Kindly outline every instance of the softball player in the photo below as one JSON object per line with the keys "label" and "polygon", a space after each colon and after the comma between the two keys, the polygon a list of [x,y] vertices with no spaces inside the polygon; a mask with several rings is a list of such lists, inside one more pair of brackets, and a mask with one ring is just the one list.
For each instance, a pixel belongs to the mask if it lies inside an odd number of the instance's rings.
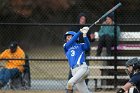
{"label": "softball player", "polygon": [[[80,31],[76,33],[72,31],[68,31],[64,36],[66,43],[63,45],[66,57],[67,57],[69,64],[69,66],[71,70],[73,76],[68,82],[66,87],[67,91],[66,93],[72,93],[73,87],[75,84],[77,88],[80,93],[90,93],[84,79],[88,76],[89,72],[89,69],[85,61],[85,51],[89,49],[90,47],[90,43],[87,37],[87,33],[89,29],[88,27],[83,27]],[[83,32],[83,34],[84,42],[86,43],[79,43],[79,44],[75,41],[77,41],[79,37]]]}
{"label": "softball player", "polygon": [[140,60],[138,58],[134,58],[129,60],[126,62],[127,70],[125,71],[129,74],[130,78],[130,80],[121,88],[116,92],[119,93],[140,93]]}

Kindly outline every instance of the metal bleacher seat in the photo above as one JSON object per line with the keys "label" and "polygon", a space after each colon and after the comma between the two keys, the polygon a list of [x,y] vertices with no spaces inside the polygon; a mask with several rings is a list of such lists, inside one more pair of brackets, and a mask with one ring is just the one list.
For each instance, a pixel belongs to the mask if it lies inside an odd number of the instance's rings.
{"label": "metal bleacher seat", "polygon": [[[140,41],[140,37],[138,36],[140,36],[140,32],[121,32],[120,39],[120,41]],[[95,39],[98,40],[99,38],[98,32],[95,32]]]}
{"label": "metal bleacher seat", "polygon": [[[139,43],[135,43],[136,41],[140,41],[140,32],[121,32],[120,41],[121,42],[135,42],[133,43],[126,43],[124,44],[120,43],[117,47],[118,50],[140,50],[140,44]],[[97,42],[99,38],[98,32],[95,32],[95,38]],[[93,46],[92,48],[91,46],[91,50],[97,50],[97,46]],[[112,49],[114,49],[113,46]]]}
{"label": "metal bleacher seat", "polygon": [[[114,76],[114,68],[115,70],[114,63],[115,61],[113,60],[117,60],[117,71],[118,77],[117,75],[118,82],[118,86],[120,86],[129,79],[129,78],[125,72],[125,62],[129,59],[135,58],[136,57],[140,59],[139,55],[140,51],[140,32],[121,32],[120,40],[120,44],[117,47],[117,57],[111,56],[107,56],[103,54],[103,55],[99,56],[87,56],[86,59],[88,60],[100,62],[100,65],[89,66],[91,67],[88,67],[94,71],[98,70],[101,73],[99,74],[90,76],[87,78],[94,80],[95,82],[95,89],[101,88],[105,89],[106,88],[113,88],[115,87],[110,85],[114,84],[111,82],[113,81],[115,77]],[[91,51],[93,54],[97,50],[97,46],[96,41],[97,43],[99,39],[98,32],[95,32],[95,36],[96,42],[91,47]],[[105,60],[105,64],[101,63],[102,61],[104,62]],[[114,50],[114,47],[112,47],[112,50]],[[104,53],[106,51],[102,52]],[[101,83],[101,84],[98,83],[102,82]],[[105,49],[104,47],[103,51],[104,49]]]}

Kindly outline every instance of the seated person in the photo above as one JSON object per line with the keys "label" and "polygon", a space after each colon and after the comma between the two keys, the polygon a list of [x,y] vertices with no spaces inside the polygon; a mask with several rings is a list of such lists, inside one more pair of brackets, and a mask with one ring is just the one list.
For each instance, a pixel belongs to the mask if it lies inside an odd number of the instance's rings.
{"label": "seated person", "polygon": [[9,49],[7,49],[3,52],[0,54],[0,59],[3,60],[1,59],[6,59],[6,64],[4,68],[0,71],[0,88],[4,87],[9,81],[11,79],[15,76],[19,74],[24,72],[24,68],[23,65],[25,64],[25,60],[7,60],[10,59],[23,59],[25,58],[25,54],[24,52],[20,47],[17,42],[12,42],[9,47]]}
{"label": "seated person", "polygon": [[[106,21],[102,23],[105,25],[106,25],[108,26],[101,26],[101,27],[98,33],[99,33],[99,39],[97,51],[96,56],[101,56],[102,48],[105,47],[106,47],[107,55],[107,56],[111,56],[112,52],[111,54],[111,47],[114,46],[115,42],[114,37],[115,36],[114,33],[114,26],[109,26],[109,25],[113,25],[114,23],[113,18],[114,18],[113,14],[111,14],[107,16],[105,20]],[[118,43],[120,36],[120,28],[118,25],[116,29],[117,29],[117,43]]]}
{"label": "seated person", "polygon": [[24,72],[21,74],[14,76],[14,78],[12,78],[12,81],[11,79],[8,85],[9,86],[4,88],[6,88],[15,89],[13,90],[18,89],[25,90],[30,89],[31,85],[30,69],[30,65],[29,61],[28,57],[29,58],[27,54],[25,54],[25,59],[26,57],[25,64],[24,66],[23,64],[24,68]]}

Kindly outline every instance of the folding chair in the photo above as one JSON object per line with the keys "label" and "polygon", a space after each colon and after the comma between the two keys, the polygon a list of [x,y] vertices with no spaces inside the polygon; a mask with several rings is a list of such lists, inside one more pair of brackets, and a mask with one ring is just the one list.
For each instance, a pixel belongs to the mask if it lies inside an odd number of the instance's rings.
{"label": "folding chair", "polygon": [[10,89],[17,90],[17,89],[21,90],[25,90],[30,89],[31,85],[30,69],[30,66],[27,54],[26,57],[27,61],[26,59],[25,62],[24,68],[25,68],[24,72],[17,75],[11,79],[5,87],[5,89]]}

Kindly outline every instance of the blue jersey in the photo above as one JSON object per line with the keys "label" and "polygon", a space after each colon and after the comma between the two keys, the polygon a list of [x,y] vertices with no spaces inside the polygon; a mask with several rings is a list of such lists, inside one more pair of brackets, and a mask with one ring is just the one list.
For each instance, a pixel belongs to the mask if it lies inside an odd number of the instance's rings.
{"label": "blue jersey", "polygon": [[69,41],[63,45],[66,57],[67,57],[70,67],[73,68],[76,64],[80,65],[84,63],[82,62],[85,62],[85,51],[89,49],[90,47],[90,43],[87,37],[84,37],[84,42],[86,43],[76,43],[77,39],[79,38],[80,34],[82,34],[80,31],[78,32],[72,37],[70,41]]}
{"label": "blue jersey", "polygon": [[140,91],[140,72],[139,72],[135,74],[134,74],[129,81],[131,83],[136,86],[139,91]]}

